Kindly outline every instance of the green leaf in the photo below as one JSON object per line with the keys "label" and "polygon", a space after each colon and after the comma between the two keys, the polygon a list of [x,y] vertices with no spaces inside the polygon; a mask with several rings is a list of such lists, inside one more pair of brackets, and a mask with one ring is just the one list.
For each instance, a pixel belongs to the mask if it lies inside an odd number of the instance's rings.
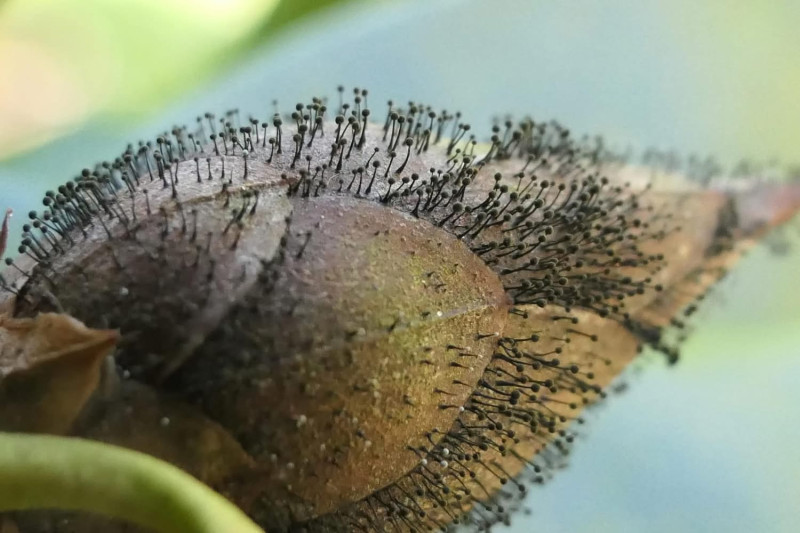
{"label": "green leaf", "polygon": [[51,509],[88,511],[128,520],[163,533],[264,533],[245,514],[223,497],[176,467],[144,454],[114,446],[76,438],[0,433],[0,512],[47,508]]}

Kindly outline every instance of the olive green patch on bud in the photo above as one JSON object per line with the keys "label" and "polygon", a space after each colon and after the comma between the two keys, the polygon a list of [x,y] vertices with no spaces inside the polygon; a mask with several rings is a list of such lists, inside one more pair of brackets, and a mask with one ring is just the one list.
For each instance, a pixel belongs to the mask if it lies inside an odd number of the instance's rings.
{"label": "olive green patch on bud", "polygon": [[[214,335],[167,384],[170,390],[194,399],[209,415],[229,429],[259,463],[274,465],[274,487],[267,483],[265,505],[279,510],[289,503],[274,499],[278,486],[290,485],[289,492],[305,503],[305,509],[295,509],[295,517],[312,517],[356,501],[389,484],[413,468],[417,461],[407,447],[425,444],[425,431],[450,428],[459,411],[439,408],[442,403],[464,404],[490,360],[495,343],[491,337],[477,339],[480,333],[502,331],[509,303],[498,277],[458,239],[426,222],[365,200],[329,197],[300,200],[295,204],[290,231],[298,237],[289,241],[284,260],[264,290],[253,290],[233,308]],[[462,357],[449,346],[468,346],[472,356]]]}

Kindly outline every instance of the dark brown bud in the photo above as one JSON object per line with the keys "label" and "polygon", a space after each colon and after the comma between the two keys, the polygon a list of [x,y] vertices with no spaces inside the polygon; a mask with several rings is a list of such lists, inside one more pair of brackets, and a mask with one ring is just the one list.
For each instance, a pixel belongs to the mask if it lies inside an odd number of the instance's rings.
{"label": "dark brown bud", "polygon": [[[239,128],[235,113],[227,115],[220,134],[177,128],[137,151],[129,147],[117,163],[100,166],[45,197],[46,212],[26,227],[20,257],[3,272],[0,302],[11,316],[1,325],[67,315],[91,328],[120,332],[111,360],[98,364],[106,352],[91,350],[90,364],[75,367],[68,358],[38,382],[10,363],[14,350],[0,335],[0,395],[16,406],[13,414],[0,408],[0,429],[71,433],[135,448],[169,460],[226,494],[269,531],[419,531],[471,520],[479,528],[504,519],[516,503],[493,504],[493,499],[523,493],[525,476],[538,481],[563,462],[583,408],[605,396],[604,388],[646,344],[677,358],[667,328],[684,325],[678,319],[766,229],[788,217],[798,204],[796,188],[789,187],[778,197],[766,187],[747,194],[653,175],[601,147],[573,140],[565,128],[528,119],[496,126],[490,144],[479,145],[460,116],[413,103],[407,111],[391,104],[382,124],[367,123],[366,91],[357,90],[353,108],[343,102],[331,123],[319,98],[288,116]],[[47,388],[85,372],[95,374],[30,410],[30,395],[12,393],[19,379]],[[20,517],[21,531],[62,530],[55,515],[40,513]],[[40,412],[35,423],[19,425],[22,412]],[[71,407],[60,411],[47,406],[52,400]]]}

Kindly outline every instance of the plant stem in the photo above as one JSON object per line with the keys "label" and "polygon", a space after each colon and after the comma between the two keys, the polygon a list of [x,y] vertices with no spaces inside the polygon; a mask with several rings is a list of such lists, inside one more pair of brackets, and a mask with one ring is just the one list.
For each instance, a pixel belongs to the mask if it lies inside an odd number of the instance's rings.
{"label": "plant stem", "polygon": [[124,519],[153,529],[161,533],[264,533],[244,513],[223,497],[178,468],[151,456],[123,448],[84,439],[38,435],[0,433],[0,512],[33,509],[82,510]]}

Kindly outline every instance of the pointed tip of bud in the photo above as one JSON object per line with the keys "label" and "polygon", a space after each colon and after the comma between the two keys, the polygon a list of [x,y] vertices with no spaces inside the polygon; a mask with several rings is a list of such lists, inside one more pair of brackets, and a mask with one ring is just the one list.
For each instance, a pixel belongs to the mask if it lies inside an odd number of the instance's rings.
{"label": "pointed tip of bud", "polygon": [[757,236],[790,220],[800,211],[800,182],[791,182],[789,183],[762,184],[743,192],[736,194],[734,198],[741,225],[748,235]]}

